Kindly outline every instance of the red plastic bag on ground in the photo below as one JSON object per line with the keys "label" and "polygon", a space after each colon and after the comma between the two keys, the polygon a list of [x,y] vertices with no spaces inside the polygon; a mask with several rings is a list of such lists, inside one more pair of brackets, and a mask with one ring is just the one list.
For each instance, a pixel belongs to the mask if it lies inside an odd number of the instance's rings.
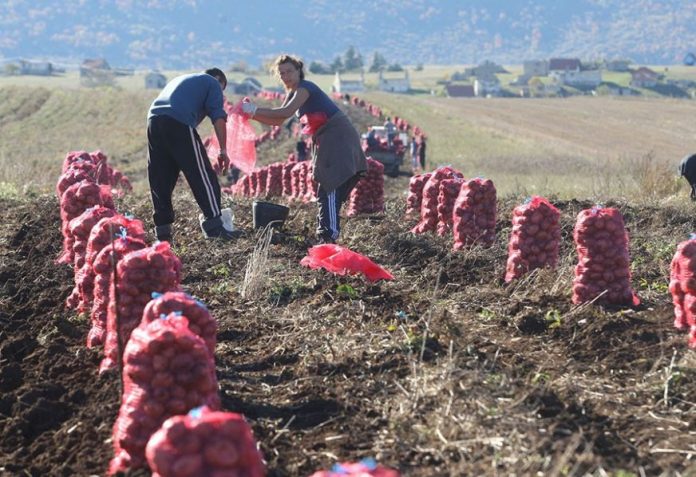
{"label": "red plastic bag on ground", "polygon": [[[123,359],[123,382],[124,388],[118,418],[114,424],[112,436],[114,455],[108,470],[109,475],[119,472],[146,466],[145,449],[148,441],[166,419],[176,415],[184,414],[196,407],[207,406],[213,409],[220,408],[214,360],[203,340],[189,329],[187,317],[172,314],[164,318],[137,327],[125,348]],[[204,475],[181,473],[176,475]]]}
{"label": "red plastic bag on ground", "polygon": [[343,463],[334,465],[330,471],[320,471],[313,474],[309,477],[400,477],[400,473],[395,470],[380,466],[372,459],[366,459],[357,463]]}
{"label": "red plastic bag on ground", "polygon": [[302,259],[300,264],[312,269],[323,268],[330,272],[340,275],[354,275],[361,273],[371,282],[377,281],[382,279],[387,280],[393,280],[394,278],[392,274],[368,258],[349,249],[335,244],[315,245],[308,250],[307,256]]}
{"label": "red plastic bag on ground", "polygon": [[[230,160],[230,163],[248,175],[254,170],[256,163],[256,132],[249,120],[241,111],[241,102],[231,108],[226,123],[226,129],[227,153]],[[218,156],[220,150],[220,146],[216,136],[213,134],[210,139],[207,149],[208,156],[213,160]]]}
{"label": "red plastic bag on ground", "polygon": [[107,328],[104,352],[105,356],[100,365],[100,373],[117,365],[118,358],[119,340],[122,348],[127,344],[132,331],[141,321],[144,309],[151,299],[152,292],[177,291],[180,283],[181,261],[172,251],[169,242],[159,242],[154,245],[125,255],[117,264],[117,287],[112,281],[109,297],[109,303],[107,315]]}
{"label": "red plastic bag on ground", "polygon": [[176,477],[182,475],[182,470],[186,469],[185,475],[198,476],[214,476],[261,477],[265,476],[264,464],[256,444],[251,428],[242,415],[229,412],[212,411],[206,406],[192,410],[186,415],[173,416],[165,421],[160,429],[151,436],[146,447],[146,456],[153,477]]}
{"label": "red plastic bag on ground", "polygon": [[553,268],[557,265],[561,238],[560,221],[560,212],[546,199],[535,195],[526,203],[518,206],[513,210],[512,229],[508,250],[508,258],[506,270],[505,281],[509,282],[522,276],[534,269],[548,267]]}
{"label": "red plastic bag on ground", "polygon": [[633,292],[630,282],[630,261],[628,249],[628,236],[621,213],[615,208],[595,207],[581,211],[578,215],[573,234],[578,255],[578,263],[575,268],[572,302],[578,304],[593,300],[603,294],[596,302],[600,304],[627,305],[637,305],[641,302]]}
{"label": "red plastic bag on ground", "polygon": [[496,235],[495,229],[496,219],[497,196],[495,187],[492,180],[477,178],[463,183],[456,201],[453,213],[454,250],[458,250],[471,245],[481,245],[485,247],[492,246],[495,241]]}
{"label": "red plastic bag on ground", "polygon": [[674,325],[677,329],[686,329],[689,333],[689,347],[696,348],[696,236],[679,244],[671,263],[669,290],[672,298],[675,316]]}
{"label": "red plastic bag on ground", "polygon": [[201,337],[205,342],[211,354],[214,355],[216,342],[217,324],[216,320],[211,316],[206,306],[186,293],[177,291],[173,291],[162,294],[154,292],[152,294],[152,299],[146,306],[143,312],[141,323],[148,323],[172,313],[178,313],[182,314],[188,318],[188,325],[192,332]]}

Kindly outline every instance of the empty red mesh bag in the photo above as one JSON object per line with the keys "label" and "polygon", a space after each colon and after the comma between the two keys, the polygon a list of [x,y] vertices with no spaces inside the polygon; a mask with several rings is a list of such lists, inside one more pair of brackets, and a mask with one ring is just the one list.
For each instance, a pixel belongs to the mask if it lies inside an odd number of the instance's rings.
{"label": "empty red mesh bag", "polygon": [[630,261],[628,247],[628,236],[621,213],[615,208],[595,207],[581,211],[578,215],[573,234],[578,255],[578,262],[575,268],[572,302],[578,304],[594,300],[599,304],[624,305],[639,305],[639,299],[633,292],[630,282]]}
{"label": "empty red mesh bag", "polygon": [[458,250],[468,246],[479,245],[487,247],[494,244],[496,236],[495,228],[496,220],[497,195],[495,187],[492,181],[488,179],[477,178],[463,182],[459,194],[455,202],[453,213],[454,250]]}
{"label": "empty red mesh bag", "polygon": [[518,206],[513,210],[512,227],[508,249],[508,256],[505,279],[506,283],[518,278],[535,269],[547,267],[554,268],[558,262],[559,250],[561,237],[560,222],[560,211],[546,199],[535,195],[526,203]]}
{"label": "empty red mesh bag", "polygon": [[310,477],[401,477],[398,471],[379,465],[372,459],[364,459],[363,461],[355,463],[351,462],[342,463],[334,465],[331,470],[325,470],[313,473]]}
{"label": "empty red mesh bag", "polygon": [[[189,329],[186,316],[172,315],[137,327],[125,348],[123,358],[123,383],[124,389],[118,416],[114,424],[112,438],[114,453],[108,471],[109,475],[122,471],[144,467],[146,463],[145,450],[148,440],[168,418],[186,413],[192,409],[201,406],[208,406],[212,409],[218,409],[220,404],[217,388],[214,359],[203,340]],[[201,474],[178,474],[183,475],[205,475]]]}
{"label": "empty red mesh bag", "polygon": [[[227,119],[226,126],[227,153],[230,160],[230,163],[248,175],[254,170],[256,162],[256,132],[253,126],[251,125],[248,117],[242,113],[241,102],[231,108]],[[220,146],[216,136],[212,135],[209,139],[209,143],[207,147],[207,153],[209,158],[217,158],[220,150]]]}
{"label": "empty red mesh bag", "polygon": [[147,461],[154,477],[177,477],[182,475],[207,476],[262,477],[266,475],[262,457],[257,447],[251,428],[242,415],[229,412],[214,411],[205,406],[191,411],[186,415],[174,416],[166,420],[148,441],[146,448]]}
{"label": "empty red mesh bag", "polygon": [[131,332],[141,321],[144,308],[150,300],[153,292],[177,291],[180,283],[181,261],[172,251],[169,242],[159,242],[154,245],[128,254],[117,264],[117,282],[115,287],[112,281],[110,292],[107,319],[107,329],[105,343],[105,356],[100,365],[100,373],[117,365],[119,344],[122,350],[128,342]]}
{"label": "empty red mesh bag", "polygon": [[323,268],[332,273],[340,275],[354,275],[359,273],[364,275],[369,281],[390,280],[394,278],[392,274],[365,256],[355,252],[345,247],[333,244],[323,244],[314,246],[308,250],[307,255],[300,262],[301,265],[308,267],[312,269]]}

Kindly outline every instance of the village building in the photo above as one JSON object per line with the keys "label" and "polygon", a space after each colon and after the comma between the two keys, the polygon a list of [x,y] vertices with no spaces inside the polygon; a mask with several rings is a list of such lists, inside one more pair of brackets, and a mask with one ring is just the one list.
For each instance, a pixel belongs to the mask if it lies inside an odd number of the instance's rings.
{"label": "village building", "polygon": [[166,76],[159,72],[155,71],[151,71],[146,74],[145,79],[145,89],[162,89],[166,86],[167,80]]}
{"label": "village building", "polygon": [[80,66],[80,79],[81,85],[90,87],[97,86],[113,85],[115,74],[108,63],[104,58],[98,58],[96,59],[85,59]]}
{"label": "village building", "polygon": [[476,97],[474,86],[470,84],[447,84],[445,87],[445,91],[448,97]]}
{"label": "village building", "polygon": [[19,60],[19,71],[18,71],[20,75],[30,75],[49,76],[53,74],[54,70],[52,63],[48,62],[40,62],[23,60]]}
{"label": "village building", "polygon": [[391,77],[387,78],[384,73],[380,71],[379,75],[378,84],[378,89],[382,91],[397,93],[407,93],[410,89],[410,81],[408,71],[404,69],[403,77]]}
{"label": "village building", "polygon": [[365,90],[364,73],[361,71],[358,79],[347,79],[341,75],[338,71],[336,71],[332,87],[332,91],[339,93],[353,93],[366,91]]}
{"label": "village building", "polygon": [[643,88],[650,88],[654,87],[658,84],[659,80],[659,74],[651,69],[646,67],[641,67],[631,72],[631,76],[630,85],[634,87]]}
{"label": "village building", "polygon": [[499,80],[496,75],[483,75],[476,78],[473,85],[475,94],[477,97],[498,96],[501,91],[501,85]]}
{"label": "village building", "polygon": [[605,67],[608,71],[617,72],[626,72],[630,71],[630,64],[631,64],[630,60],[625,60],[618,59],[614,60],[610,60],[605,63]]}
{"label": "village building", "polygon": [[581,69],[581,63],[579,59],[575,58],[551,58],[549,61],[548,71],[549,75],[554,72],[567,72],[572,71],[579,72]]}
{"label": "village building", "polygon": [[547,76],[549,72],[549,62],[546,60],[531,60],[523,62],[523,77],[530,78],[534,76]]}
{"label": "village building", "polygon": [[601,70],[582,70],[584,71],[568,70],[563,71],[553,70],[548,75],[562,85],[565,85],[581,87],[596,87],[602,83],[602,77]]}

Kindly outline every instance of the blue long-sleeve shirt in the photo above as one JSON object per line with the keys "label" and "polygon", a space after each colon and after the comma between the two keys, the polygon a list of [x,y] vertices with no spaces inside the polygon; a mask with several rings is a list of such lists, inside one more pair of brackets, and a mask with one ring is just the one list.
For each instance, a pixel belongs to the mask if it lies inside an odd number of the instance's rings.
{"label": "blue long-sleeve shirt", "polygon": [[165,115],[194,128],[207,116],[213,121],[222,118],[226,119],[227,115],[223,108],[223,94],[221,86],[217,79],[210,75],[203,73],[198,73],[179,76],[172,79],[153,102],[149,110],[148,119],[157,116]]}

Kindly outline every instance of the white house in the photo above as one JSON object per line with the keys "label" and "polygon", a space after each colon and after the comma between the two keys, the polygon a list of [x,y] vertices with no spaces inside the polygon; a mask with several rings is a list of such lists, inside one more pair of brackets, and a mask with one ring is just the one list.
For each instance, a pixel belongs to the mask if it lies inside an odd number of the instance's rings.
{"label": "white house", "polygon": [[553,78],[560,84],[572,86],[595,87],[602,83],[602,78],[601,70],[586,70],[582,71],[570,70],[564,71],[553,71],[549,73],[549,77]]}
{"label": "white house", "polygon": [[501,88],[499,79],[494,75],[487,75],[485,76],[481,76],[476,78],[474,82],[474,92],[477,97],[496,96],[500,94]]}
{"label": "white house", "polygon": [[163,89],[167,82],[167,78],[162,73],[154,71],[146,73],[145,80],[145,89]]}
{"label": "white house", "polygon": [[355,80],[351,79],[347,79],[341,78],[340,72],[336,71],[334,81],[332,87],[332,91],[339,93],[352,93],[361,92],[365,91],[364,78],[364,73],[361,71],[359,79]]}
{"label": "white house", "polygon": [[378,86],[379,90],[383,91],[399,93],[407,93],[410,89],[410,81],[408,71],[404,70],[404,78],[385,78],[383,72],[380,72],[379,77],[379,82]]}

